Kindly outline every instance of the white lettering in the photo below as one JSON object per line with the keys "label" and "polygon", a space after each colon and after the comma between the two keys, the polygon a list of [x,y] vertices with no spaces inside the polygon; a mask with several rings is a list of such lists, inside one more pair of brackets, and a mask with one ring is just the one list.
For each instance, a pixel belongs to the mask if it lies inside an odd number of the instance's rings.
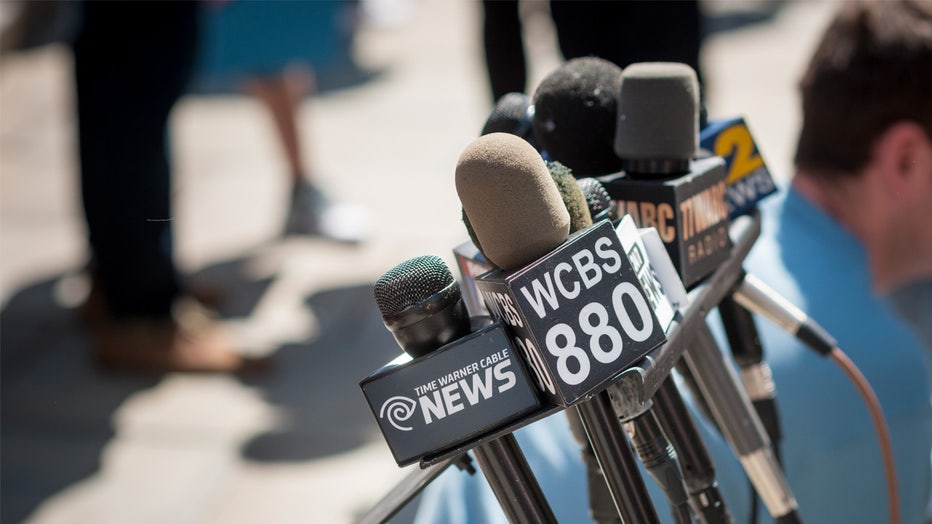
{"label": "white lettering", "polygon": [[459,381],[460,387],[470,405],[474,405],[482,399],[486,399],[492,396],[492,378],[493,372],[492,368],[485,368],[484,379],[478,373],[472,375],[472,388],[470,388],[469,381],[464,379]]}
{"label": "white lettering", "polygon": [[591,252],[587,249],[583,249],[572,256],[575,266],[587,289],[590,289],[601,281],[602,277],[602,272],[598,265],[594,264],[594,258]]}
{"label": "white lettering", "polygon": [[572,266],[566,262],[562,262],[557,264],[554,270],[554,276],[556,283],[558,289],[564,297],[571,300],[576,298],[579,294],[581,289],[579,283],[573,280],[573,285],[571,290],[567,290],[564,282],[561,276],[562,273],[566,273],[572,271]]}
{"label": "white lettering", "polygon": [[546,290],[538,279],[534,279],[531,283],[534,293],[532,297],[526,286],[523,286],[520,291],[539,317],[543,319],[546,313],[542,299],[545,299],[552,309],[556,310],[559,306],[551,277],[549,273],[545,273],[544,278],[546,285]]}

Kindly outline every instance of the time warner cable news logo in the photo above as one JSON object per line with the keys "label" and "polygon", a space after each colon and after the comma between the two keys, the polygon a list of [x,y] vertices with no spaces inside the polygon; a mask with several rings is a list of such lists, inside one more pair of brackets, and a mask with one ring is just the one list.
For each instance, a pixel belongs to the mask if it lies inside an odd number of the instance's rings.
{"label": "time warner cable news logo", "polygon": [[413,431],[416,419],[415,414],[420,413],[425,425],[429,425],[448,416],[462,411],[494,396],[512,389],[516,383],[516,375],[513,369],[509,350],[506,348],[439,377],[414,388],[415,398],[399,395],[387,398],[382,404],[379,410],[379,418],[386,420],[398,431]]}

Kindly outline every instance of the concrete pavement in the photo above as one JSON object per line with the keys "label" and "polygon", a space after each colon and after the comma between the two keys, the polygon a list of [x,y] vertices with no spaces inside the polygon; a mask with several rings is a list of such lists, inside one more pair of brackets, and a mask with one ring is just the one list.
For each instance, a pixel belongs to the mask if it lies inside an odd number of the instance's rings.
{"label": "concrete pavement", "polygon": [[[94,368],[72,311],[86,286],[77,275],[84,261],[84,233],[77,190],[69,54],[59,46],[1,58],[0,65],[0,279],[2,374],[2,514],[2,522],[61,523],[153,523],[352,522],[407,473],[395,466],[358,389],[357,381],[400,352],[379,318],[370,284],[389,267],[416,255],[437,254],[452,262],[451,249],[465,238],[452,173],[460,151],[476,136],[490,108],[480,46],[478,3],[441,0],[406,3],[413,15],[398,26],[365,25],[357,36],[356,57],[361,67],[374,73],[369,82],[327,93],[302,107],[305,149],[334,197],[366,206],[372,217],[371,239],[356,248],[313,239],[282,239],[278,236],[287,190],[284,164],[263,111],[245,97],[191,95],[179,102],[172,123],[176,162],[176,226],[178,261],[195,279],[227,289],[220,311],[245,351],[274,353],[278,365],[270,376],[246,381],[230,377],[175,374],[153,377],[107,374]],[[703,49],[711,117],[744,115],[773,172],[787,177],[798,116],[794,85],[816,38],[836,3],[790,1],[768,18],[712,35]],[[533,16],[527,27],[533,85],[559,63],[547,19]],[[720,23],[737,20],[740,4],[708,4]]]}

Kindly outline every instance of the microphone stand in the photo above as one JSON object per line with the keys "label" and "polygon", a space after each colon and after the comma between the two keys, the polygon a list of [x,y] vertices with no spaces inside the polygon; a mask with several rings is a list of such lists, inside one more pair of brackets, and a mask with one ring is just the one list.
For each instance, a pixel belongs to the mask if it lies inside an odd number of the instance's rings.
{"label": "microphone stand", "polygon": [[757,492],[761,495],[771,514],[780,521],[790,522],[799,521],[796,502],[774,457],[765,431],[745,392],[720,351],[705,322],[706,314],[729,296],[744,277],[742,264],[760,231],[760,214],[756,212],[751,216],[740,217],[733,221],[731,231],[735,241],[731,256],[708,277],[690,292],[690,303],[682,312],[677,326],[671,329],[666,343],[643,359],[641,363],[624,371],[612,387],[619,392],[613,396],[615,410],[622,419],[641,413],[644,406],[658,390],[682,357],[688,372],[698,385],[705,404],[742,463]]}
{"label": "microphone stand", "polygon": [[733,357],[741,370],[742,381],[746,387],[752,403],[773,445],[776,458],[780,460],[780,450],[779,445],[782,439],[782,434],[776,400],[776,390],[770,369],[764,358],[763,349],[757,329],[750,311],[739,304],[733,295],[724,298],[718,308]]}
{"label": "microphone stand", "polygon": [[702,524],[728,524],[734,521],[719,491],[713,463],[672,377],[668,376],[654,395],[653,399],[657,417],[663,431],[677,452],[691,508],[698,521]]}
{"label": "microphone stand", "polygon": [[[642,414],[653,397],[658,422],[680,457],[684,479],[696,517],[703,523],[732,522],[718,492],[712,463],[669,374],[681,359],[697,384],[704,401],[772,515],[781,523],[801,522],[796,503],[770,447],[770,441],[748,397],[705,323],[706,314],[738,289],[735,297],[744,308],[752,302],[765,302],[756,293],[749,276],[746,282],[742,264],[760,231],[760,215],[756,212],[751,216],[740,217],[732,222],[734,245],[731,256],[708,277],[690,292],[690,303],[681,313],[676,326],[670,329],[668,340],[635,365],[621,372],[609,388],[574,406],[593,449],[616,507],[625,524],[652,523],[658,520],[631,449],[619,420],[630,420]],[[529,508],[543,516],[541,522],[555,521],[538,486],[521,454],[519,463],[501,463],[483,470],[510,519],[521,519],[516,514]],[[484,446],[537,419],[557,413],[559,409],[545,408],[539,412],[448,451],[421,461],[432,461],[433,467],[410,476],[418,478],[393,490],[394,497],[385,499],[369,514],[390,515],[383,520],[364,520],[366,524],[386,521],[394,512],[381,506],[403,506],[444,468],[459,459],[466,448]],[[783,323],[798,330],[808,339],[813,329],[796,315],[788,317]],[[710,495],[708,505],[695,504],[703,493]],[[505,441],[501,450],[507,455],[512,446]],[[502,495],[516,499],[502,501]]]}
{"label": "microphone stand", "polygon": [[612,407],[612,402],[607,391],[603,390],[591,399],[580,403],[575,406],[600,468],[601,469],[611,497],[622,520],[626,524],[655,523],[659,521],[638,468],[632,449]]}
{"label": "microphone stand", "polygon": [[472,450],[484,475],[509,521],[516,524],[553,523],[557,521],[512,433],[510,433],[476,447]]}

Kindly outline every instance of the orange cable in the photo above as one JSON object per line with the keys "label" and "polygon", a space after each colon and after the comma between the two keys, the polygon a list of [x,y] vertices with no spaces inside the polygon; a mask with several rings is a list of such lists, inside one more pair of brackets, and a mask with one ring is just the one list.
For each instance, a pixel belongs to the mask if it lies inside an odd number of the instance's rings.
{"label": "orange cable", "polygon": [[897,480],[894,463],[894,458],[889,431],[879,401],[867,380],[846,354],[836,347],[829,353],[830,357],[852,381],[864,400],[866,404],[877,433],[886,477],[890,524],[900,524],[900,519]]}

